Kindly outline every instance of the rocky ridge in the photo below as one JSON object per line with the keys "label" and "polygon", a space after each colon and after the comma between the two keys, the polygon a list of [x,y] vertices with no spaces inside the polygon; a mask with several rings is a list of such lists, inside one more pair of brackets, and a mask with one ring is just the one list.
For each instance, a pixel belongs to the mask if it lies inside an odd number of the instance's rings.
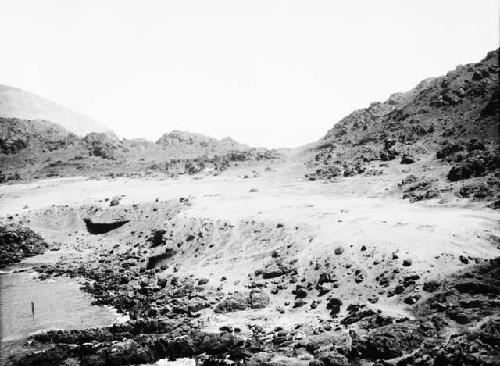
{"label": "rocky ridge", "polygon": [[[420,169],[426,183],[412,189],[416,193],[401,192],[413,201],[439,197],[441,192],[452,190],[458,196],[499,202],[498,191],[498,173],[500,162],[498,157],[500,108],[498,78],[498,62],[499,50],[494,50],[478,63],[459,66],[444,76],[425,80],[408,92],[395,94],[384,102],[372,103],[368,108],[357,110],[337,123],[310,151],[313,156],[309,163],[312,171],[305,176],[310,180],[325,179],[332,180],[359,175],[382,175],[385,167],[400,164],[406,169]],[[436,175],[429,171],[430,166],[447,170],[447,175]],[[431,183],[434,178],[437,183]],[[467,185],[473,188],[463,188]]]}
{"label": "rocky ridge", "polygon": [[103,133],[92,132],[81,138],[52,122],[39,120],[25,120],[0,118],[0,164],[2,168],[0,175],[0,182],[63,176],[108,174],[113,176],[136,175],[153,175],[163,174],[167,176],[182,174],[198,174],[206,169],[217,173],[227,169],[230,165],[247,161],[280,159],[280,154],[274,150],[250,148],[228,138],[219,140],[196,134],[175,131],[162,137],[155,143],[138,139],[130,140],[124,139],[120,140]]}
{"label": "rocky ridge", "polygon": [[14,118],[28,120],[48,120],[59,125],[77,135],[83,136],[91,132],[105,133],[110,136],[114,136],[114,133],[100,123],[84,115],[71,110],[70,109],[29,92],[20,89],[5,85],[0,85],[0,117],[10,119]]}

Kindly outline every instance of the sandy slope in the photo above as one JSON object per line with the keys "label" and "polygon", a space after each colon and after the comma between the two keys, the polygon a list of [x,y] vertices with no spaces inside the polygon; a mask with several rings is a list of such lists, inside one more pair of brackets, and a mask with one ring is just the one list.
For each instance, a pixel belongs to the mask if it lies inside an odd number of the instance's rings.
{"label": "sandy slope", "polygon": [[[487,239],[491,235],[499,235],[497,227],[500,214],[494,210],[472,207],[450,207],[433,202],[425,204],[409,203],[375,188],[361,196],[354,193],[376,185],[381,178],[350,178],[339,183],[327,184],[303,181],[293,165],[276,165],[273,172],[265,172],[262,166],[252,169],[243,167],[219,177],[205,177],[201,179],[186,177],[165,180],[153,179],[129,179],[95,180],[83,178],[69,178],[46,180],[35,183],[0,186],[0,216],[12,215],[56,205],[78,206],[88,204],[97,204],[107,207],[109,203],[96,201],[123,195],[121,205],[153,202],[157,198],[162,201],[190,196],[192,205],[180,214],[184,217],[194,217],[225,220],[235,223],[241,220],[251,220],[307,226],[314,234],[314,243],[306,251],[320,253],[338,245],[363,245],[372,246],[384,252],[400,251],[407,252],[418,261],[430,261],[436,255],[443,252],[483,257],[490,257],[498,254],[498,248],[491,245]],[[242,179],[243,174],[252,174],[251,169],[261,174],[255,178]]]}

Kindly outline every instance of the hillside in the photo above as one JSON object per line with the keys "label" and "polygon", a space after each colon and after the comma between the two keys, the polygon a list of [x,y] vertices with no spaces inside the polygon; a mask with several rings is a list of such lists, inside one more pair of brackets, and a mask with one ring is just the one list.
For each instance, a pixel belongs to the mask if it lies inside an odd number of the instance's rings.
{"label": "hillside", "polygon": [[7,118],[15,118],[31,120],[47,120],[53,122],[78,135],[83,136],[91,132],[98,132],[113,135],[112,131],[100,123],[82,114],[32,93],[20,89],[5,85],[0,85],[0,117]]}
{"label": "hillside", "polygon": [[71,141],[76,140],[76,136],[57,124],[42,120],[31,120],[31,121],[16,119],[8,119],[0,118],[0,153],[6,155],[11,155],[19,153],[23,149],[29,149],[33,152],[39,153],[46,149],[50,151],[69,145]]}
{"label": "hillside", "polygon": [[424,143],[429,146],[442,144],[446,140],[474,138],[493,140],[498,139],[498,119],[499,107],[498,62],[499,50],[489,52],[484,59],[477,63],[459,66],[445,76],[426,79],[409,92],[392,94],[386,102],[374,102],[367,108],[358,110],[343,119],[327,132],[321,143],[338,143],[355,146],[383,143],[384,139],[391,138],[402,144]]}
{"label": "hillside", "polygon": [[165,134],[155,143],[163,147],[174,146],[190,146],[215,150],[223,148],[233,150],[239,150],[248,149],[249,146],[239,143],[229,137],[220,140],[200,134],[183,131],[174,130],[174,131]]}
{"label": "hillside", "polygon": [[182,157],[194,157],[204,155],[218,155],[226,153],[229,151],[243,151],[251,148],[228,137],[220,140],[200,134],[175,130],[164,134],[154,143],[163,150],[170,152],[171,155]]}
{"label": "hillside", "polygon": [[275,159],[279,158],[279,153],[265,149],[256,149],[240,144],[229,138],[220,140],[192,133],[174,131],[165,135],[155,143],[142,139],[119,139],[104,133],[91,132],[81,137],[54,123],[42,120],[27,120],[0,117],[0,182],[13,181],[50,177],[108,175],[112,176],[165,174],[169,176],[187,173],[192,174],[213,171],[214,175],[226,169],[234,162]]}
{"label": "hillside", "polygon": [[[411,172],[397,182],[410,199],[416,200],[439,197],[441,192],[452,190],[461,196],[491,199],[498,187],[495,171],[500,167],[500,160],[498,156],[500,110],[498,76],[498,62],[499,50],[494,50],[478,63],[462,65],[444,76],[427,79],[408,92],[393,94],[384,102],[375,102],[366,108],[355,111],[334,125],[321,140],[308,150],[311,155],[308,164],[311,171],[305,176],[310,180],[325,179],[334,180],[340,177],[352,177],[358,175],[380,175],[399,169],[400,173]],[[473,187],[463,187],[472,182]]]}

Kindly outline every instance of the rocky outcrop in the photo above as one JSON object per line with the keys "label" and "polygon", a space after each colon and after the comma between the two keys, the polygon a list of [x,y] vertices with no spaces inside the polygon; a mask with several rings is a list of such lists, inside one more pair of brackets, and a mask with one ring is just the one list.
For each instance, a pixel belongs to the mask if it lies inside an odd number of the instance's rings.
{"label": "rocky outcrop", "polygon": [[228,296],[222,301],[214,307],[214,312],[219,313],[230,312],[249,309],[260,309],[264,308],[269,304],[270,300],[268,295],[261,291],[252,291],[248,293],[237,293]]}
{"label": "rocky outcrop", "polygon": [[[309,150],[313,157],[308,163],[310,171],[305,175],[308,180],[327,179],[335,179],[342,176],[350,177],[369,172],[372,162],[380,159],[385,166],[401,154],[401,164],[412,165],[431,159],[422,169],[427,171],[429,165],[450,165],[446,181],[453,182],[475,178],[492,178],[500,166],[498,159],[499,141],[498,121],[500,117],[498,105],[499,88],[498,83],[498,50],[490,52],[481,62],[460,66],[444,76],[424,80],[409,92],[394,94],[384,103],[372,103],[369,107],[355,111],[337,123],[314,147]],[[405,198],[415,201],[436,197],[436,191],[430,189],[420,192],[409,193]],[[456,192],[461,188],[457,185],[451,188]]]}
{"label": "rocky outcrop", "polygon": [[109,137],[109,136],[103,133],[97,133],[93,132],[86,135],[82,140],[89,152],[91,156],[99,157],[105,159],[113,159],[117,157],[117,152],[120,147],[120,145],[118,141]]}
{"label": "rocky outcrop", "polygon": [[279,159],[281,155],[275,150],[257,149],[240,144],[229,138],[219,140],[185,132],[175,132],[165,135],[156,143],[143,140],[120,140],[109,134],[92,132],[81,138],[51,122],[0,118],[0,158],[2,158],[4,179],[0,179],[0,183],[12,180],[46,177],[94,175],[103,174],[112,177],[118,176],[155,175],[175,176],[179,174],[195,175],[203,172],[216,175],[232,166],[242,162]]}
{"label": "rocky outcrop", "polygon": [[8,265],[20,262],[24,258],[44,253],[49,246],[45,240],[38,234],[34,232],[29,228],[15,225],[10,225],[6,226],[0,226],[0,268],[4,267]]}
{"label": "rocky outcrop", "polygon": [[248,349],[259,350],[259,346],[250,340],[246,341],[229,332],[223,332],[216,334],[203,332],[180,325],[160,329],[155,327],[151,328],[150,324],[131,323],[126,325],[99,330],[82,331],[75,335],[70,332],[50,332],[43,335],[34,337],[34,341],[41,344],[48,342],[55,344],[46,350],[31,353],[20,357],[15,357],[12,363],[19,366],[36,365],[58,365],[64,362],[76,362],[87,365],[131,365],[152,363],[161,358],[191,358],[203,355],[220,359],[230,358],[235,361],[243,360]]}
{"label": "rocky outcrop", "polygon": [[15,118],[0,118],[0,154],[9,155],[13,155],[18,154],[25,149],[35,150],[42,153],[49,152],[64,148],[73,144],[77,141],[77,137],[58,125],[48,121],[40,120],[23,120]]}
{"label": "rocky outcrop", "polygon": [[413,175],[409,175],[402,180],[398,185],[401,190],[403,194],[402,198],[407,199],[411,202],[416,202],[418,201],[431,199],[440,197],[440,193],[436,186],[437,179],[429,179],[422,177],[417,177]]}

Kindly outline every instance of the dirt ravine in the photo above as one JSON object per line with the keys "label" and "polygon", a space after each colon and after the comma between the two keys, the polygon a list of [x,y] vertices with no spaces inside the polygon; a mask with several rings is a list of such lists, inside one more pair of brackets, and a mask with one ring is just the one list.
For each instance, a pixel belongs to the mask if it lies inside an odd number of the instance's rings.
{"label": "dirt ravine", "polygon": [[[499,354],[494,334],[498,335],[500,307],[496,257],[500,256],[499,212],[466,200],[432,200],[421,203],[404,202],[393,183],[406,174],[396,163],[388,166],[386,176],[346,178],[330,183],[304,181],[304,166],[292,156],[280,162],[239,166],[215,177],[139,178],[92,179],[75,177],[0,186],[0,215],[2,223],[29,227],[57,249],[24,260],[28,263],[47,263],[35,267],[41,280],[60,275],[77,276],[90,280],[83,290],[91,293],[99,304],[111,305],[132,320],[122,326],[85,331],[55,331],[33,337],[31,344],[44,347],[42,352],[30,349],[12,360],[12,364],[83,365],[151,363],[161,358],[193,357],[207,365],[228,363],[227,359],[252,365],[338,365],[358,363],[418,364],[428,357],[456,357],[456,361],[495,362]],[[112,225],[98,236],[87,229],[89,224]]]}

